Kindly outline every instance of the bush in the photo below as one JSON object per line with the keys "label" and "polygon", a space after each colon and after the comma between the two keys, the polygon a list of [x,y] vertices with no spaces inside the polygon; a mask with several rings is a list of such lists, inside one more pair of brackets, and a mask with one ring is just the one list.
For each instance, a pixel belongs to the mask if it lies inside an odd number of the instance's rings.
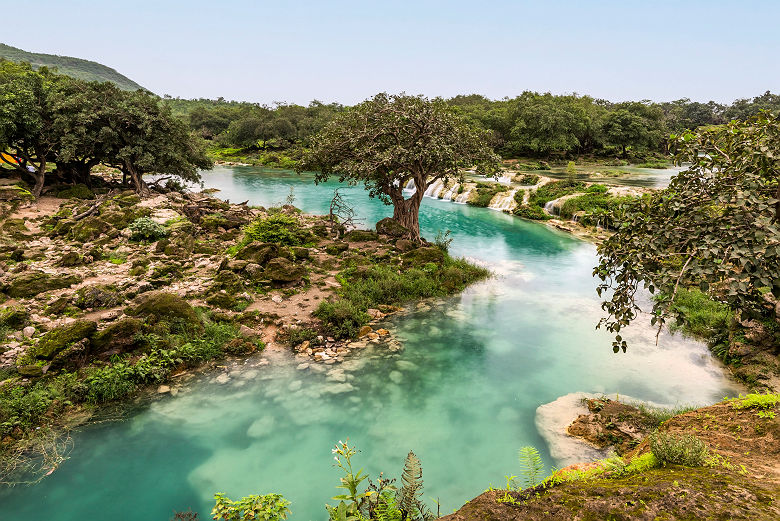
{"label": "bush", "polygon": [[708,453],[706,445],[698,437],[691,435],[677,435],[666,433],[656,432],[649,437],[651,451],[657,460],[662,465],[671,464],[675,464],[693,467],[704,466]]}
{"label": "bush", "polygon": [[551,218],[541,207],[535,206],[529,206],[520,206],[516,207],[514,211],[514,215],[528,219],[535,220],[547,220]]}
{"label": "bush", "polygon": [[579,192],[584,190],[585,186],[583,182],[577,181],[563,180],[548,183],[540,187],[531,193],[529,200],[529,205],[532,206],[544,207],[546,203],[557,198]]}
{"label": "bush", "polygon": [[514,181],[520,184],[525,185],[535,185],[539,182],[540,176],[535,174],[519,174],[514,177]]}
{"label": "bush", "polygon": [[253,241],[275,243],[288,246],[302,246],[312,242],[313,238],[312,234],[307,230],[303,229],[297,219],[291,216],[279,213],[263,218],[257,219],[248,225],[244,231],[244,237],[241,242],[241,246],[248,244]]}
{"label": "bush", "polygon": [[594,184],[589,186],[588,186],[586,190],[585,189],[586,193],[596,193],[603,194],[607,192],[608,188],[606,185],[600,184]]}
{"label": "bush", "polygon": [[317,331],[308,327],[296,327],[287,329],[283,336],[284,343],[290,347],[294,347],[301,344],[306,341],[313,341],[318,335]]}
{"label": "bush", "polygon": [[339,339],[346,338],[352,338],[356,336],[360,328],[369,321],[369,316],[351,301],[343,299],[340,299],[333,302],[325,301],[321,302],[317,309],[315,310],[314,315],[321,320],[330,334]]}
{"label": "bush", "polygon": [[164,226],[147,217],[141,217],[130,223],[129,228],[131,231],[131,240],[139,241],[144,240],[152,241],[160,239],[167,235],[167,231]]}
{"label": "bush", "polygon": [[479,207],[487,207],[496,194],[508,191],[507,187],[498,183],[494,183],[490,184],[486,183],[477,183],[477,187],[472,192],[466,204]]}

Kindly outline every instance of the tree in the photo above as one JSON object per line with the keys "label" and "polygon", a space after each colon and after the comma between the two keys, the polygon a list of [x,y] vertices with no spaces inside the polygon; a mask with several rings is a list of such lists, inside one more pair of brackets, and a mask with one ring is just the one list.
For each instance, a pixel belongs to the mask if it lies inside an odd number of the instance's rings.
{"label": "tree", "polygon": [[191,182],[200,181],[198,170],[211,168],[212,162],[206,157],[202,141],[191,134],[184,122],[177,118],[173,117],[168,106],[160,104],[157,97],[145,91],[127,92],[117,90],[118,98],[112,107],[109,119],[109,128],[105,132],[106,141],[113,143],[113,149],[108,155],[106,162],[118,168],[131,179],[135,190],[140,193],[146,191],[146,185],[142,177],[147,174],[158,174],[166,178],[176,178]]}
{"label": "tree", "polygon": [[641,284],[655,295],[652,321],[661,327],[680,288],[695,286],[716,300],[726,303],[738,319],[775,317],[774,303],[780,296],[780,118],[764,113],[745,122],[739,122],[673,137],[678,150],[677,163],[690,162],[691,167],[673,178],[668,188],[630,203],[618,231],[599,247],[599,264],[593,272],[602,280],[597,290],[600,296],[610,295],[601,306],[609,314],[598,324],[617,334],[613,350],[626,349],[626,344],[619,334],[640,312],[636,297]]}
{"label": "tree", "polygon": [[[29,64],[17,64],[0,59],[0,153],[0,161],[19,171],[24,178],[30,178],[33,185],[32,192],[35,197],[40,196],[44,183],[47,167],[56,144],[53,131],[54,112],[51,101],[51,93],[60,79],[44,68],[34,72]],[[18,160],[10,160],[12,156]]]}
{"label": "tree", "polygon": [[[353,185],[363,183],[369,194],[394,207],[394,219],[409,230],[411,238],[419,240],[419,210],[424,191],[437,180],[458,176],[461,169],[476,165],[480,172],[495,173],[499,168],[499,159],[488,144],[489,135],[486,131],[470,127],[441,99],[430,100],[422,96],[394,95],[381,93],[341,114],[313,138],[311,148],[306,151],[298,169],[318,171],[314,181],[321,182],[336,174],[339,180]],[[411,179],[417,188],[409,198],[404,198],[403,189]]]}

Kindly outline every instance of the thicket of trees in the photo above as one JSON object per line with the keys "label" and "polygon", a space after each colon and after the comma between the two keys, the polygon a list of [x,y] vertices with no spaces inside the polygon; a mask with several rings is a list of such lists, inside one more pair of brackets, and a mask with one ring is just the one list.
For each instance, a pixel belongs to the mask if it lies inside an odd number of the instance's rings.
{"label": "thicket of trees", "polygon": [[[520,96],[494,101],[479,95],[461,95],[443,101],[456,109],[469,122],[490,132],[493,148],[504,157],[531,156],[540,158],[586,154],[604,155],[639,156],[650,153],[666,153],[668,135],[705,126],[723,124],[735,119],[743,120],[764,110],[780,110],[780,96],[768,92],[751,99],[740,99],[728,105],[694,102],[687,99],[661,103],[635,101],[616,103],[578,95],[558,95],[524,92]],[[257,104],[218,100],[187,100],[166,98],[166,102],[176,114],[186,119],[192,130],[221,146],[266,149],[282,149],[310,145],[311,137],[346,108],[341,105],[314,101],[306,107],[289,104],[278,104],[272,107]]]}
{"label": "thicket of trees", "polygon": [[202,141],[191,133],[187,125],[153,94],[142,90],[124,91],[112,83],[87,82],[56,74],[45,68],[34,70],[29,65],[0,60],[0,162],[4,167],[14,169],[29,182],[36,197],[40,195],[45,183],[91,183],[90,170],[101,163],[119,169],[136,190],[142,193],[146,186],[142,176],[151,173],[167,175],[190,181],[198,179],[198,169],[210,167],[211,163],[206,157]]}

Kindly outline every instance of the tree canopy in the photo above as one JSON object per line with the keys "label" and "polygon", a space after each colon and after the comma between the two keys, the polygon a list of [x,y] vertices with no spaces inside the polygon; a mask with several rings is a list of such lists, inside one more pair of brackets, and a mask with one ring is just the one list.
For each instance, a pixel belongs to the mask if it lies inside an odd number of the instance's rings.
{"label": "tree canopy", "polygon": [[[461,169],[473,166],[487,173],[494,173],[500,164],[489,143],[489,133],[468,124],[440,99],[430,100],[422,96],[394,95],[381,93],[340,115],[313,138],[310,149],[305,152],[299,170],[317,170],[316,181],[321,182],[336,174],[341,182],[364,185],[370,195],[394,206],[394,219],[410,230],[412,238],[419,239],[419,208],[425,190],[439,179],[447,180],[458,175]],[[404,197],[403,189],[411,179],[417,190],[408,198]]]}
{"label": "tree canopy", "polygon": [[599,247],[600,262],[594,272],[602,281],[598,289],[599,295],[609,297],[601,306],[609,315],[599,323],[616,334],[615,351],[627,348],[618,332],[638,316],[637,293],[642,285],[655,295],[652,322],[661,325],[670,314],[671,305],[680,288],[696,287],[718,301],[726,303],[739,319],[775,317],[774,303],[780,296],[780,118],[764,113],[744,121],[673,136],[673,143],[678,149],[676,158],[679,163],[690,162],[690,167],[673,178],[668,188],[627,204],[619,230]]}
{"label": "tree canopy", "polygon": [[[45,68],[35,71],[27,64],[17,64],[0,60],[0,150],[3,164],[14,169],[32,182],[34,195],[39,196],[47,179],[68,183],[83,183],[89,185],[91,169],[100,163],[120,169],[138,191],[144,190],[143,174],[159,174],[196,182],[198,168],[209,168],[211,163],[206,157],[200,139],[193,136],[185,123],[173,115],[169,107],[162,105],[158,97],[146,91],[124,91],[112,83],[87,82],[55,74]],[[54,172],[48,167],[56,163]]]}

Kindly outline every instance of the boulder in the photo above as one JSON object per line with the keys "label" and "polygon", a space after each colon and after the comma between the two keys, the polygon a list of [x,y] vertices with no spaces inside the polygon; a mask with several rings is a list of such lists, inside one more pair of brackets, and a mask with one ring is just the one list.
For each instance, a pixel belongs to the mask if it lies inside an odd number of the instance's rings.
{"label": "boulder", "polygon": [[293,263],[287,259],[283,258],[276,258],[270,260],[267,264],[264,274],[265,278],[269,279],[276,282],[292,282],[300,280],[305,274],[305,269],[302,267]]}
{"label": "boulder", "polygon": [[182,298],[175,294],[163,291],[153,291],[141,295],[137,300],[135,305],[126,309],[124,312],[130,316],[145,318],[149,323],[155,323],[163,321],[170,322],[180,322],[186,325],[197,325],[199,328],[201,324],[197,315],[191,305]]}
{"label": "boulder", "polygon": [[280,248],[277,244],[254,241],[244,247],[237,253],[236,258],[242,260],[246,260],[260,265],[264,265],[269,261],[274,258],[280,257]]}
{"label": "boulder", "polygon": [[353,230],[344,235],[344,240],[350,242],[361,242],[374,241],[378,239],[378,235],[376,232],[368,230]]}
{"label": "boulder", "polygon": [[5,327],[11,329],[19,329],[26,325],[29,321],[29,313],[23,306],[7,306],[0,309],[0,327]]}
{"label": "boulder", "polygon": [[418,267],[424,266],[425,264],[432,263],[439,265],[443,264],[445,259],[445,255],[443,251],[436,247],[421,247],[403,254],[402,258],[405,266]]}
{"label": "boulder", "polygon": [[85,338],[73,343],[55,355],[49,365],[49,369],[54,370],[65,369],[69,371],[74,371],[84,363],[91,344],[89,339]]}
{"label": "boulder", "polygon": [[66,253],[62,256],[58,262],[58,266],[69,267],[78,266],[84,262],[79,252],[71,251]]}
{"label": "boulder", "polygon": [[381,220],[376,224],[376,230],[379,234],[397,238],[410,236],[411,232],[399,222],[392,218],[388,217]]}
{"label": "boulder", "polygon": [[303,247],[292,247],[291,250],[293,256],[295,260],[308,259],[310,258],[310,249]]}
{"label": "boulder", "polygon": [[42,367],[34,364],[27,364],[29,365],[24,365],[17,367],[17,371],[21,376],[26,377],[39,377],[43,375]]}
{"label": "boulder", "polygon": [[418,245],[412,241],[405,239],[398,239],[395,244],[396,249],[403,253],[403,252],[407,252],[415,249]]}
{"label": "boulder", "polygon": [[77,320],[73,322],[53,329],[44,335],[38,345],[32,348],[33,356],[38,359],[51,360],[58,353],[68,347],[68,346],[85,338],[89,338],[96,331],[97,327],[96,322],[89,320]]}
{"label": "boulder", "polygon": [[26,298],[31,297],[43,292],[57,289],[66,288],[81,281],[80,276],[63,274],[53,275],[38,271],[29,271],[21,274],[13,279],[5,290],[5,293],[12,298]]}
{"label": "boulder", "polygon": [[92,241],[108,233],[115,228],[103,219],[99,217],[87,217],[82,220],[75,223],[69,231],[69,235],[72,240],[83,243],[84,242]]}
{"label": "boulder", "polygon": [[328,245],[327,245],[325,249],[328,254],[333,255],[338,255],[343,252],[349,250],[349,245],[345,242],[334,242]]}
{"label": "boulder", "polygon": [[134,350],[138,345],[137,335],[141,332],[142,322],[138,319],[126,317],[111,324],[104,329],[95,333],[92,338],[91,351],[96,353],[111,350],[113,351],[126,352]]}

